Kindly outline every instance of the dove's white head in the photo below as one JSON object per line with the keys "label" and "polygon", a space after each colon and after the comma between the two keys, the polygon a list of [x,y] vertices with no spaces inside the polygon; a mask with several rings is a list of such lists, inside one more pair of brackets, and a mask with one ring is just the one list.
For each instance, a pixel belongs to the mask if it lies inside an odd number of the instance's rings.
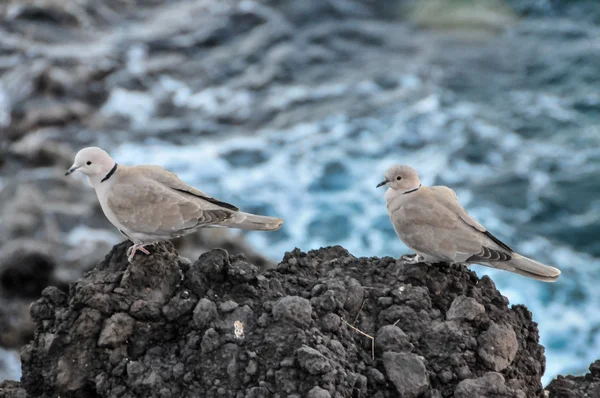
{"label": "dove's white head", "polygon": [[87,147],[80,150],[75,157],[74,163],[67,171],[64,175],[68,175],[76,171],[78,171],[88,176],[89,183],[93,186],[115,170],[116,162],[105,151],[98,147]]}
{"label": "dove's white head", "polygon": [[421,185],[417,172],[409,166],[405,165],[392,165],[384,174],[385,180],[376,186],[386,186],[395,191],[402,193],[418,189]]}

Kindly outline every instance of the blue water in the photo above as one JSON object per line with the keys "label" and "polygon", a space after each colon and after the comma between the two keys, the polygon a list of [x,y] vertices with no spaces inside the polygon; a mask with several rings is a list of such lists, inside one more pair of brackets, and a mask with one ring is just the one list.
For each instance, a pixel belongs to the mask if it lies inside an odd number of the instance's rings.
{"label": "blue water", "polygon": [[248,233],[247,238],[256,248],[276,260],[295,247],[306,250],[340,243],[356,256],[399,256],[410,251],[397,239],[387,216],[382,189],[375,188],[386,168],[393,163],[409,164],[419,171],[423,184],[445,184],[456,190],[462,204],[487,228],[520,253],[560,268],[564,272],[557,283],[547,284],[505,272],[474,266],[478,275],[489,274],[512,304],[525,303],[539,324],[541,343],[546,347],[547,367],[544,384],[559,373],[583,373],[592,361],[600,357],[599,313],[600,293],[600,259],[594,236],[588,236],[598,223],[600,200],[591,193],[600,191],[600,135],[597,130],[582,131],[577,138],[555,131],[540,137],[526,137],[489,118],[481,106],[469,103],[445,104],[435,93],[368,117],[354,118],[342,114],[306,124],[298,124],[284,130],[264,130],[249,134],[199,138],[182,147],[155,140],[121,145],[112,152],[116,161],[127,164],[158,164],[179,174],[181,179],[223,200],[237,204],[244,210],[285,218],[283,230],[273,233]]}
{"label": "blue water", "polygon": [[17,380],[20,378],[21,372],[19,360],[19,352],[12,350],[7,350],[1,347],[0,348],[0,381],[7,380]]}

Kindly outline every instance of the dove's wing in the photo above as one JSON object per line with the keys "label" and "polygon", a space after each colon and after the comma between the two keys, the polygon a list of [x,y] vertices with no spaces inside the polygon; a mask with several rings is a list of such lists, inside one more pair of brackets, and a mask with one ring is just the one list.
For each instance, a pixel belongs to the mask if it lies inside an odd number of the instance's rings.
{"label": "dove's wing", "polygon": [[[457,255],[455,261],[464,261],[468,263],[477,263],[527,276],[531,278],[548,282],[554,282],[561,273],[558,269],[517,254],[509,247],[494,236],[469,215],[459,203],[454,191],[446,187],[434,187],[428,192],[432,193],[430,202],[435,202],[457,216],[455,226],[451,229],[456,237],[454,241]],[[473,248],[479,244],[479,250],[463,260],[465,248]],[[448,234],[443,229],[436,232],[443,237],[448,238]],[[475,235],[471,240],[464,238],[469,236],[469,232]]]}
{"label": "dove's wing", "polygon": [[443,186],[433,186],[429,188],[431,193],[435,196],[436,200],[442,203],[447,207],[454,211],[462,220],[474,228],[484,233],[486,230],[481,224],[466,212],[466,211],[458,201],[458,197],[453,189]]}
{"label": "dove's wing", "polygon": [[392,221],[395,229],[399,236],[405,244],[417,252],[430,255],[441,260],[449,262],[460,262],[464,261],[473,254],[480,251],[481,245],[475,235],[475,230],[465,228],[459,229],[459,218],[456,214],[443,206],[437,205],[427,207],[415,201],[415,203],[405,204],[392,214]]}
{"label": "dove's wing", "polygon": [[240,210],[235,206],[214,198],[180,180],[177,175],[164,169],[160,166],[148,165],[143,166],[136,166],[128,169],[133,171],[137,174],[156,181],[178,192],[188,194],[223,208],[235,211]]}
{"label": "dove's wing", "polygon": [[175,177],[182,185],[164,183],[173,180],[170,176],[165,177],[158,173],[139,172],[135,166],[125,170],[113,184],[105,199],[110,210],[121,226],[132,232],[160,237],[173,237],[183,235],[186,231],[195,230],[200,227],[214,225],[229,219],[236,211],[213,202],[222,203],[207,196],[207,201],[201,192],[197,195],[192,192],[183,192],[188,186],[182,183]]}
{"label": "dove's wing", "polygon": [[509,252],[514,252],[511,248],[493,235],[475,219],[470,215],[466,211],[458,201],[458,198],[455,191],[445,186],[434,186],[430,188],[430,192],[435,196],[438,201],[456,213],[465,223],[486,235],[490,239],[501,248]]}
{"label": "dove's wing", "polygon": [[402,240],[415,251],[433,256],[450,262],[481,261],[504,261],[511,259],[509,255],[499,248],[488,232],[464,210],[456,200],[456,196],[452,190],[440,190],[438,186],[434,190],[423,187],[418,191],[422,191],[393,213],[392,220],[395,228]]}

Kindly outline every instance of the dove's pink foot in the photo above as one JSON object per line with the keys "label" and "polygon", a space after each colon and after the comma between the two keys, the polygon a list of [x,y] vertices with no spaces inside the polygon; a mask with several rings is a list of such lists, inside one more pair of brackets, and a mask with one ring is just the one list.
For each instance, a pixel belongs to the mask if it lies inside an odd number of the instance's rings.
{"label": "dove's pink foot", "polygon": [[145,248],[146,245],[139,243],[133,245],[129,247],[127,251],[128,260],[131,264],[133,261],[133,259],[137,251],[139,251],[147,255],[150,255],[150,252],[146,249]]}

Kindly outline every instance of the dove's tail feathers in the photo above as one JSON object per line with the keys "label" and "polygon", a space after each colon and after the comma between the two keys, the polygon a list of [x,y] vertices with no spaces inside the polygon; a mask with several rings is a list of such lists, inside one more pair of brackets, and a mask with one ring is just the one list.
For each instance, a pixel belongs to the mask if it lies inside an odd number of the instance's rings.
{"label": "dove's tail feathers", "polygon": [[490,262],[490,266],[502,269],[529,277],[535,279],[546,282],[555,282],[561,273],[559,269],[543,264],[515,253],[511,253],[512,259],[505,262]]}
{"label": "dove's tail feathers", "polygon": [[274,231],[280,229],[283,223],[282,219],[274,217],[257,215],[241,212],[237,212],[233,217],[225,221],[222,225],[229,227],[248,230]]}

